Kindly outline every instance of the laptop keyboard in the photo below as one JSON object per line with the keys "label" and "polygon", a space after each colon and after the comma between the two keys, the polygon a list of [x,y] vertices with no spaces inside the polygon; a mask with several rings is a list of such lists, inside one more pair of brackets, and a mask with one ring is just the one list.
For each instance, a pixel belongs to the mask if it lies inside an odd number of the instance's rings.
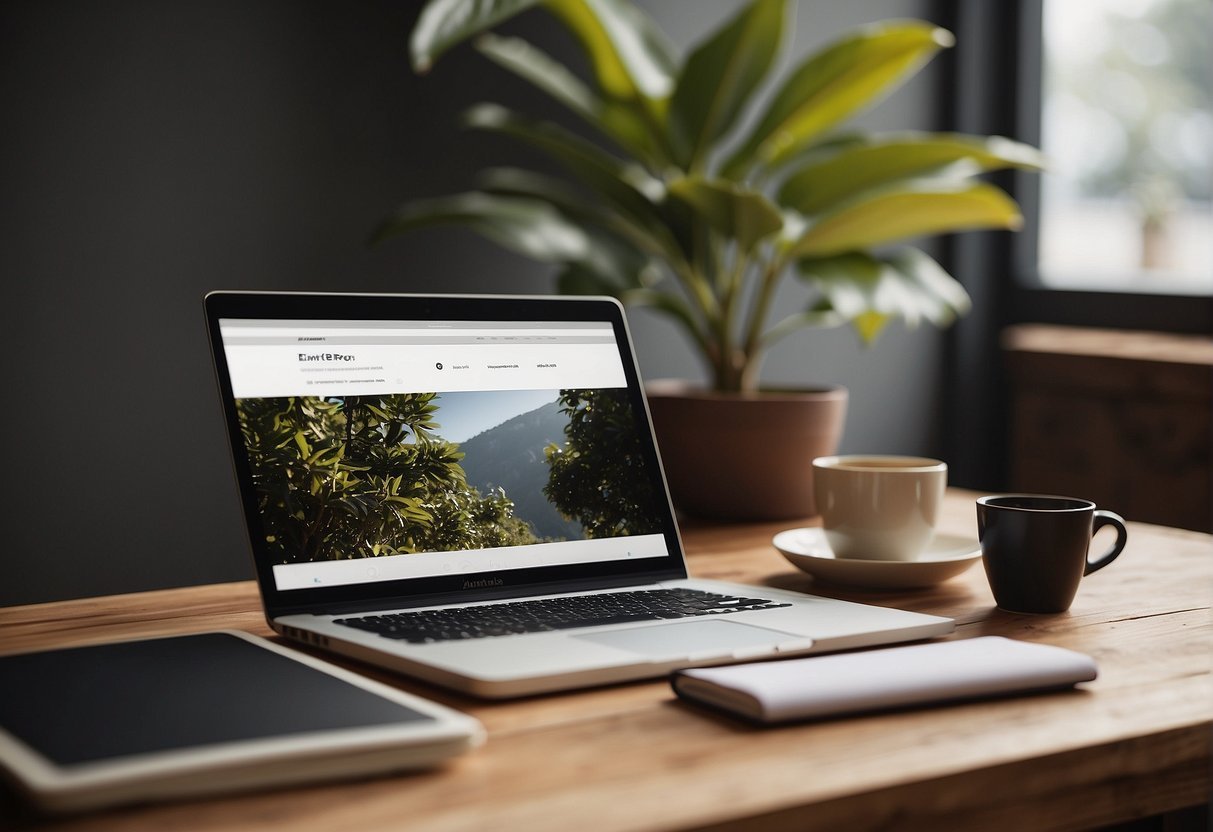
{"label": "laptop keyboard", "polygon": [[758,598],[719,594],[682,588],[557,597],[470,607],[448,608],[336,619],[335,623],[413,643],[423,643],[480,638],[614,624],[675,619],[786,607],[791,605]]}

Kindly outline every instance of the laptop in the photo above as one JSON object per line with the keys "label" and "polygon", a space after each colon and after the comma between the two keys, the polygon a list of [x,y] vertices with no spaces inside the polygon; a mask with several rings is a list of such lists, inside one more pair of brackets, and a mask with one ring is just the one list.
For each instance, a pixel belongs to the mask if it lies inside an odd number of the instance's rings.
{"label": "laptop", "polygon": [[267,620],[276,632],[291,639],[480,697],[509,697],[665,675],[675,669],[821,652],[927,638],[952,631],[952,619],[689,576],[622,307],[610,298],[383,295],[213,292],[204,299],[208,328],[244,516]]}

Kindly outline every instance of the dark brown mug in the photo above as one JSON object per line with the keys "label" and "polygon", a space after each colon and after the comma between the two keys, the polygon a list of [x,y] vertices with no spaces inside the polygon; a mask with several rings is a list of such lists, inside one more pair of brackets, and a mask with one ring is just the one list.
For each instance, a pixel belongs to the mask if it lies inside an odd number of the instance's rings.
{"label": "dark brown mug", "polygon": [[[1013,494],[980,497],[977,501],[978,531],[986,574],[998,606],[1008,611],[1038,613],[1063,612],[1070,607],[1082,578],[1110,564],[1122,551],[1127,541],[1127,530],[1123,519],[1113,512],[1096,509],[1095,504],[1086,500],[1056,496]],[[1093,534],[1105,525],[1115,527],[1118,536],[1112,547],[1095,559],[1088,558]]]}

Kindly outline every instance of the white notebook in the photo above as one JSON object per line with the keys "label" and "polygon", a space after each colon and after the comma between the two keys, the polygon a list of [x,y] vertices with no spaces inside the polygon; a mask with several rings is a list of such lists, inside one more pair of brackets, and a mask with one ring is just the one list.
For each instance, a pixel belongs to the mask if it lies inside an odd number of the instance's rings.
{"label": "white notebook", "polygon": [[762,722],[779,722],[1061,688],[1097,678],[1096,662],[1084,654],[1056,647],[992,636],[774,662],[685,670],[673,675],[672,684],[676,694]]}

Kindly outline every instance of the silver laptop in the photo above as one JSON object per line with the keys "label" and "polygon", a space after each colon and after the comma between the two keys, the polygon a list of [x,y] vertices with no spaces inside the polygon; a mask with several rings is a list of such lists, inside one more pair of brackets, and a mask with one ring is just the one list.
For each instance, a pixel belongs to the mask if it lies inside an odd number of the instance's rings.
{"label": "silver laptop", "polygon": [[663,675],[675,669],[928,638],[952,630],[950,619],[781,591],[689,578],[622,309],[611,299],[215,292],[205,302],[210,338],[260,591],[271,627],[286,637],[472,694],[505,697]]}

